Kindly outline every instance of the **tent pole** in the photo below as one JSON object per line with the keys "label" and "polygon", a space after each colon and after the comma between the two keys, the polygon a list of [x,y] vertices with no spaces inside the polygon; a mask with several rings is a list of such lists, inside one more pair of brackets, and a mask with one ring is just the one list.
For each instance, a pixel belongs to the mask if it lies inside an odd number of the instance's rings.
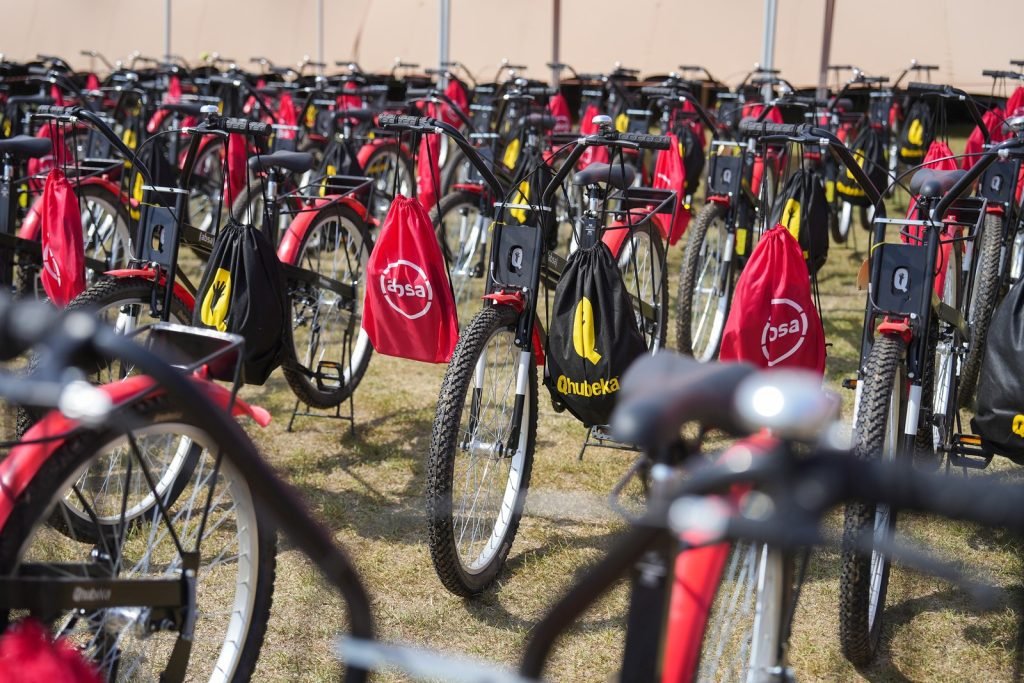
{"label": "tent pole", "polygon": [[[560,40],[561,18],[561,0],[553,0],[552,40],[552,63],[556,64],[560,63]],[[552,86],[558,89],[561,70],[557,67],[553,65],[552,70]]]}
{"label": "tent pole", "polygon": [[[450,60],[450,33],[451,11],[450,0],[440,0],[440,27],[439,64],[442,74],[447,70]],[[441,87],[447,87],[447,78],[442,75],[441,82]]]}
{"label": "tent pole", "polygon": [[165,0],[164,5],[164,53],[165,61],[170,62],[171,58],[171,0]]}
{"label": "tent pole", "polygon": [[[324,5],[323,0],[317,0],[317,62],[322,65],[325,64],[324,53]],[[324,66],[317,67],[319,75],[324,75]]]}
{"label": "tent pole", "polygon": [[822,41],[822,45],[817,97],[820,99],[826,98],[828,93],[828,68],[830,61],[831,46],[834,20],[835,0],[826,0]]}
{"label": "tent pole", "polygon": [[[761,61],[760,66],[764,69],[770,69],[774,68],[774,54],[777,11],[777,0],[765,0],[764,11],[764,26]],[[767,84],[764,89],[763,96],[767,99],[771,97],[771,85]]]}

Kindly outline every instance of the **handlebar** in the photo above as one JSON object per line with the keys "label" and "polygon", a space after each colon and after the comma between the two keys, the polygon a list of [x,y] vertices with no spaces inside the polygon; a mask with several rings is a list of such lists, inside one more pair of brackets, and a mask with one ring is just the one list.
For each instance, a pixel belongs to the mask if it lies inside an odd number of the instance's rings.
{"label": "handlebar", "polygon": [[953,202],[970,189],[982,174],[1004,151],[1024,147],[1024,139],[1014,137],[1000,144],[990,148],[950,189],[940,200],[931,211],[931,217],[934,222],[942,219]]}
{"label": "handlebar", "polygon": [[966,103],[969,112],[974,122],[982,132],[985,144],[991,144],[990,134],[988,128],[984,123],[980,113],[977,108],[972,97],[962,90],[948,85],[916,82],[911,82],[906,89],[912,94],[933,95],[949,99],[958,99]]}
{"label": "handlebar", "polygon": [[805,144],[827,145],[833,156],[845,166],[865,192],[877,211],[884,212],[884,205],[880,190],[876,187],[846,146],[831,132],[808,123],[793,124],[775,123],[746,119],[740,122],[739,129],[740,135],[755,138],[780,138],[784,140]]}

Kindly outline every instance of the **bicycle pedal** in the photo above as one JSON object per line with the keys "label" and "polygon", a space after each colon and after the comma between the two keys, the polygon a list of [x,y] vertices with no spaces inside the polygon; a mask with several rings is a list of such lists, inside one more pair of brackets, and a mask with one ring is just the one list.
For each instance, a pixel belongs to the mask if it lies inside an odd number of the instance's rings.
{"label": "bicycle pedal", "polygon": [[964,468],[982,470],[987,468],[993,459],[994,454],[984,446],[980,437],[973,434],[955,434],[953,444],[948,456],[951,465]]}
{"label": "bicycle pedal", "polygon": [[[322,360],[318,364],[317,369],[314,375],[318,389],[322,391],[335,390],[344,384],[343,375],[343,369],[340,363]],[[333,383],[329,386],[326,384],[327,380]]]}
{"label": "bicycle pedal", "polygon": [[858,384],[858,378],[844,378],[841,384],[842,388],[855,390]]}

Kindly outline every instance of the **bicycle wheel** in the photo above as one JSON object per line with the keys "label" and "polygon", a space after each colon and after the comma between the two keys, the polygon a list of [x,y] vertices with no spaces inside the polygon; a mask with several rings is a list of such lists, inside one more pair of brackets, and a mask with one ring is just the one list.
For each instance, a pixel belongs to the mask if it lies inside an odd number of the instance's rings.
{"label": "bicycle wheel", "polygon": [[486,281],[484,274],[488,262],[487,239],[491,220],[481,213],[482,196],[469,191],[457,191],[442,198],[439,207],[431,209],[430,215],[443,252],[448,264],[452,287],[459,319],[464,326],[480,308],[481,298],[485,291]]}
{"label": "bicycle wheel", "polygon": [[296,362],[283,363],[282,369],[290,387],[297,397],[308,405],[317,408],[335,407],[351,395],[366,372],[372,353],[372,346],[361,325],[365,266],[372,246],[365,224],[351,208],[340,204],[332,204],[320,210],[311,222],[300,243],[293,265],[319,274],[353,287],[355,295],[351,301],[334,291],[308,283],[292,283],[289,293],[292,311],[292,354]]}
{"label": "bicycle wheel", "polygon": [[[922,403],[932,409],[932,424],[922,424],[918,431],[915,450],[920,454],[922,441],[931,455],[940,457],[949,449],[956,423],[958,401],[954,396],[959,387],[958,373],[960,369],[958,351],[963,345],[964,339],[956,328],[934,316],[928,341]],[[946,259],[941,301],[954,310],[959,310],[961,303],[961,281],[962,273],[959,243],[954,243],[942,252]],[[998,247],[995,255],[998,260]]]}
{"label": "bicycle wheel", "polygon": [[[515,346],[515,325],[519,315],[510,306],[492,306],[480,311],[462,334],[444,378],[434,420],[427,472],[426,497],[430,553],[438,576],[449,592],[464,596],[478,595],[493,583],[506,560],[519,525],[531,475],[537,428],[537,379],[533,356]],[[514,415],[517,404],[522,406],[518,425]]]}
{"label": "bicycle wheel", "polygon": [[704,629],[699,663],[694,681],[759,681],[781,663],[781,636],[785,605],[792,582],[791,564],[786,561],[781,550],[761,544],[738,540],[731,546]]}
{"label": "bicycle wheel", "polygon": [[708,361],[716,356],[720,345],[731,299],[732,287],[732,254],[728,253],[733,244],[725,221],[726,207],[710,201],[698,215],[690,229],[679,283],[676,326],[677,346],[680,353],[691,355],[701,361]]}
{"label": "bicycle wheel", "polygon": [[[100,185],[82,185],[76,190],[80,200],[83,233],[85,241],[84,256],[104,262],[109,270],[124,266],[130,258],[129,245],[130,234],[128,210],[118,195]],[[88,282],[94,281],[100,274],[87,269],[86,276]]]}
{"label": "bicycle wheel", "polygon": [[[844,656],[855,665],[864,665],[872,659],[878,645],[890,568],[890,559],[879,552],[864,553],[855,545],[864,539],[889,540],[895,528],[896,514],[889,506],[850,503],[845,507],[839,591],[840,625],[840,642]],[[904,407],[905,386],[902,370],[906,343],[896,334],[877,337],[865,364],[857,394],[854,419],[853,448],[856,457],[866,460],[878,458],[892,460],[899,457]]]}
{"label": "bicycle wheel", "polygon": [[832,230],[832,237],[835,242],[840,244],[844,243],[848,240],[852,221],[853,206],[847,202],[840,202],[834,221],[830,221],[830,227]]}
{"label": "bicycle wheel", "polygon": [[[48,624],[92,659],[106,680],[156,680],[171,661],[172,651],[190,617],[196,618],[186,672],[188,680],[248,680],[256,663],[269,616],[275,569],[275,537],[256,504],[244,478],[229,462],[220,460],[216,439],[193,426],[166,396],[144,400],[125,410],[124,419],[97,431],[80,431],[61,444],[46,461],[19,498],[0,534],[0,569],[6,577],[34,576],[116,578],[125,581],[177,578],[185,571],[191,552],[199,553],[193,594],[195,610],[176,618],[153,605],[72,610],[58,615]],[[128,521],[122,511],[134,508],[142,498],[160,498],[153,488],[138,489],[133,480],[141,478],[147,462],[138,454],[183,439],[202,447],[188,484],[190,494],[165,503],[166,516],[157,512]],[[75,532],[81,521],[66,517],[73,505],[102,520],[118,520],[81,537]],[[108,472],[102,482],[83,477],[83,472]],[[16,610],[2,614],[11,622],[25,616]],[[149,471],[150,478],[160,479],[159,473]],[[140,582],[139,596],[148,595]],[[58,534],[53,526],[66,525]]]}
{"label": "bicycle wheel", "polygon": [[968,408],[973,403],[982,364],[989,326],[1000,292],[1000,267],[1003,224],[1001,215],[988,214],[985,218],[979,241],[974,245],[975,263],[971,265],[974,275],[974,281],[966,313],[969,333],[967,352],[962,365],[959,388],[959,407]]}
{"label": "bicycle wheel", "polygon": [[375,148],[368,156],[363,171],[365,175],[374,179],[374,201],[371,210],[373,217],[380,221],[384,219],[394,198],[397,182],[397,193],[409,197],[413,196],[416,185],[416,178],[412,158],[397,145],[383,145]]}
{"label": "bicycle wheel", "polygon": [[195,158],[189,196],[189,224],[205,232],[213,232],[220,226],[215,225],[217,211],[220,207],[224,191],[224,142],[217,140],[205,145]]}
{"label": "bicycle wheel", "polygon": [[621,245],[617,260],[626,290],[633,304],[637,325],[643,335],[649,350],[655,352],[663,347],[666,334],[668,303],[665,247],[660,234],[652,225],[648,224],[632,228],[628,237]]}

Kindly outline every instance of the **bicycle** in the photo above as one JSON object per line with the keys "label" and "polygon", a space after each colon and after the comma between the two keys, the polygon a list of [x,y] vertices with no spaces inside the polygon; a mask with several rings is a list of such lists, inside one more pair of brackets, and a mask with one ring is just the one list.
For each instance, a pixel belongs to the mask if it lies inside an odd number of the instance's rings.
{"label": "bicycle", "polygon": [[[598,135],[580,138],[542,193],[538,204],[512,204],[494,201],[494,227],[490,238],[485,307],[466,325],[444,377],[434,423],[427,484],[427,508],[431,554],[441,582],[455,594],[472,595],[482,592],[495,580],[504,563],[516,533],[530,479],[536,437],[538,386],[535,365],[544,365],[544,332],[539,315],[542,283],[550,292],[565,266],[565,260],[545,247],[544,225],[555,193],[587,148],[601,146],[665,149],[669,141],[662,137],[616,133],[607,119]],[[648,348],[657,349],[664,337],[665,301],[663,246],[649,222],[652,214],[666,210],[674,213],[675,196],[672,192],[630,187],[635,173],[629,166],[594,165],[576,175],[573,182],[589,187],[606,184],[618,192],[595,190],[590,199],[592,208],[600,209],[600,195],[614,196],[624,214],[653,205],[655,210],[635,222],[627,218],[627,236],[618,257],[620,267],[635,273],[626,286]],[[496,198],[510,195],[467,139],[447,124],[430,118],[383,115],[381,125],[423,132],[441,132],[450,137],[473,163]],[[578,233],[582,248],[602,239],[604,212],[586,212]],[[487,477],[478,488],[460,492],[462,478]],[[515,221],[514,209],[537,216],[540,226]],[[487,511],[464,508],[482,493],[496,497],[481,504]]]}
{"label": "bicycle", "polygon": [[[372,241],[361,215],[332,195],[296,216],[278,249],[292,317],[292,327],[284,330],[287,354],[281,368],[298,399],[315,408],[337,407],[353,393],[370,359],[369,344],[356,344],[358,312],[361,301],[357,288]],[[191,322],[196,289],[182,272],[178,261],[181,244],[199,253],[210,253],[214,237],[186,223],[184,218],[193,161],[197,158],[203,139],[210,136],[245,135],[264,138],[272,132],[270,125],[209,114],[207,120],[193,128],[179,189],[148,185],[132,261],[129,268],[109,272],[68,305],[102,315],[111,314],[118,330],[127,332],[150,320]],[[136,168],[142,168],[137,158],[98,117],[83,109],[57,109],[45,111],[48,116],[83,119],[105,135]]]}

